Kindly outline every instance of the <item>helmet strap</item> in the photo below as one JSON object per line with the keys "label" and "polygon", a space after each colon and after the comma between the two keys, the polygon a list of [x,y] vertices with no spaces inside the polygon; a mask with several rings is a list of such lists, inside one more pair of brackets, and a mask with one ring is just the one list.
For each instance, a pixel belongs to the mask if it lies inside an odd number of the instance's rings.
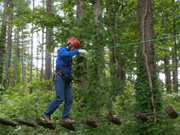
{"label": "helmet strap", "polygon": [[68,44],[68,49],[70,50],[72,46],[71,44]]}

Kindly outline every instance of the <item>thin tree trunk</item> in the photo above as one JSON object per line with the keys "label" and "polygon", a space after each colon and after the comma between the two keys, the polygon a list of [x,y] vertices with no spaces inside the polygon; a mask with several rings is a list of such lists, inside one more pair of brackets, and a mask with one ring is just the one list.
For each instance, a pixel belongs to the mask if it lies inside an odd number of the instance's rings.
{"label": "thin tree trunk", "polygon": [[38,63],[39,59],[38,54],[39,49],[39,45],[37,45],[36,54],[37,57],[36,62],[36,76],[38,79],[39,73],[38,74],[39,69]]}
{"label": "thin tree trunk", "polygon": [[[109,28],[111,32],[112,44],[113,46],[117,46],[116,42],[115,33],[115,18],[118,6],[119,5],[117,5],[115,0],[111,0],[113,1],[109,1],[110,8],[109,11],[110,16],[109,16],[111,21],[109,25]],[[119,78],[120,72],[120,67],[119,60],[117,54],[117,48],[115,47],[111,49],[109,49],[110,54],[111,53],[112,53],[112,57],[110,58],[110,62],[113,67],[112,69],[111,67],[110,75],[111,73],[112,80],[117,80]],[[108,110],[110,115],[113,115],[112,106],[109,106]],[[113,98],[117,96],[117,92],[114,92],[114,89],[112,89],[112,96]],[[117,88],[112,82],[112,88],[118,89]],[[114,67],[115,64],[115,69]],[[115,8],[112,8],[113,7]]]}
{"label": "thin tree trunk", "polygon": [[164,63],[165,67],[165,84],[167,93],[171,93],[172,92],[171,89],[171,76],[169,68],[169,56],[167,55],[165,55]]}
{"label": "thin tree trunk", "polygon": [[[19,41],[20,43],[19,39],[20,41],[19,37],[20,39],[19,33],[20,35],[20,28],[18,28],[17,33],[17,38],[16,36],[17,40],[17,44],[16,49],[15,53],[16,51],[15,58],[18,58],[19,56]],[[16,69],[17,65],[17,59],[15,59],[14,62],[14,67],[13,78],[13,82],[12,87],[15,87],[16,73],[16,71],[17,67]]]}
{"label": "thin tree trunk", "polygon": [[[1,30],[0,41],[0,59],[4,58],[5,56],[5,50],[6,36],[6,32],[7,18],[8,1],[9,0],[4,0],[4,10],[2,24]],[[2,60],[0,60],[0,85],[2,84],[3,80],[3,75],[4,61]]]}
{"label": "thin tree trunk", "polygon": [[[11,53],[12,47],[12,27],[10,25],[12,24],[13,14],[14,13],[9,13],[9,19],[8,32],[8,36],[7,49],[7,53],[6,58],[11,58],[11,54],[12,52]],[[9,59],[6,60],[5,68],[6,72],[5,77],[5,88],[7,89],[9,85],[10,77],[9,79],[10,75],[9,77],[9,71],[8,71],[10,67],[11,63],[11,60]],[[12,0],[9,0],[10,6],[10,8],[8,9],[12,10],[13,8],[13,4]]]}
{"label": "thin tree trunk", "polygon": [[[33,67],[33,48],[34,44],[33,43],[34,34],[33,31],[34,25],[32,22],[32,29],[31,33],[32,31],[31,36],[31,58],[30,71],[30,83],[32,81],[32,77]],[[32,92],[32,88],[30,87],[29,93],[31,94]],[[34,10],[34,0],[31,2],[33,2],[33,6],[32,10]]]}
{"label": "thin tree trunk", "polygon": [[24,92],[26,88],[26,72],[25,61],[24,56],[25,58],[24,53],[25,55],[24,41],[23,28],[22,31],[22,79],[24,87]]}
{"label": "thin tree trunk", "polygon": [[[166,53],[164,60],[165,72],[164,70],[165,74],[165,85],[167,93],[171,93],[172,92],[171,87],[171,73],[169,69],[169,57]],[[164,17],[162,20],[162,24],[165,25],[166,21],[166,20]],[[165,0],[161,0],[164,2],[165,2]]]}
{"label": "thin tree trunk", "polygon": [[44,30],[42,30],[42,56],[41,60],[42,58],[41,67],[41,81],[44,77],[44,73],[43,75],[44,69]]}
{"label": "thin tree trunk", "polygon": [[[51,50],[51,45],[50,45],[52,37],[51,36],[52,29],[47,27],[46,28],[46,54],[45,58],[46,56],[45,61],[45,80],[50,80],[51,78],[51,55],[50,57],[51,54],[47,52],[50,50]],[[51,11],[51,0],[47,0],[46,3],[47,12]]]}
{"label": "thin tree trunk", "polygon": [[[173,38],[174,44],[174,53],[172,63],[174,67],[173,74],[173,82],[174,88],[173,86],[174,92],[178,92],[178,66],[177,51],[177,44],[176,39],[177,41],[176,37]],[[174,37],[176,34],[176,21],[174,16],[173,18],[173,29],[174,33],[173,31]],[[175,12],[174,5],[175,1],[173,0],[172,0],[173,12],[174,14]]]}
{"label": "thin tree trunk", "polygon": [[[41,48],[42,52],[42,54],[41,52],[42,56],[41,69],[41,79],[40,77],[41,81],[44,77],[44,73],[43,75],[44,69],[44,28],[42,28],[42,50]],[[43,0],[43,1],[42,5],[43,3],[42,7],[44,8],[45,4],[45,1]]]}

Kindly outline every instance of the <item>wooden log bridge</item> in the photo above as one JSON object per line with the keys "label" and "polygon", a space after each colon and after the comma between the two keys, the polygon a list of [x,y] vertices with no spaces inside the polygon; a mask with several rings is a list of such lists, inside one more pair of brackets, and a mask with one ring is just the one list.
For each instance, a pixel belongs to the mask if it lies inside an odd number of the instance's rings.
{"label": "wooden log bridge", "polygon": [[90,120],[89,118],[85,117],[82,119],[82,123],[83,123],[93,128],[97,128],[98,126],[97,122],[94,120]]}
{"label": "wooden log bridge", "polygon": [[72,124],[74,123],[68,123],[63,120],[60,120],[59,124],[65,128],[71,130],[71,131],[75,131],[75,129],[73,125]]}
{"label": "wooden log bridge", "polygon": [[167,106],[165,112],[166,110],[166,112],[169,116],[170,117],[174,119],[178,118],[179,114],[179,113],[174,110],[172,106]]}
{"label": "wooden log bridge", "polygon": [[37,125],[32,122],[27,121],[19,119],[16,119],[15,121],[20,124],[33,127],[37,127],[35,126]]}
{"label": "wooden log bridge", "polygon": [[148,117],[144,114],[140,113],[142,112],[136,111],[134,114],[134,116],[138,119],[142,120],[143,121],[147,121],[148,119]]}
{"label": "wooden log bridge", "polygon": [[17,122],[11,121],[1,118],[0,119],[0,123],[6,125],[15,127],[19,124]]}
{"label": "wooden log bridge", "polygon": [[113,116],[114,115],[108,114],[106,118],[107,118],[108,121],[117,125],[120,125],[121,123],[120,119]]}
{"label": "wooden log bridge", "polygon": [[50,123],[46,122],[43,120],[39,118],[37,118],[36,121],[37,124],[46,128],[53,129],[57,128],[56,127],[53,123]]}

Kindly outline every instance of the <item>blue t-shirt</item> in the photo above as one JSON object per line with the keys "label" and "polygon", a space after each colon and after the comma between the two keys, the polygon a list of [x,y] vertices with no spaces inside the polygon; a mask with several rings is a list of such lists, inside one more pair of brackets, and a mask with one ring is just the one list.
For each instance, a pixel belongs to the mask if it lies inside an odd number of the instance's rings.
{"label": "blue t-shirt", "polygon": [[[71,69],[72,61],[72,56],[74,56],[80,52],[76,49],[74,51],[70,51],[70,50],[63,46],[64,47],[59,48],[57,57],[56,64],[60,69],[65,68],[63,67],[67,66],[63,71],[63,73],[68,75],[72,75],[71,73],[72,67]],[[56,71],[57,73],[57,68]]]}

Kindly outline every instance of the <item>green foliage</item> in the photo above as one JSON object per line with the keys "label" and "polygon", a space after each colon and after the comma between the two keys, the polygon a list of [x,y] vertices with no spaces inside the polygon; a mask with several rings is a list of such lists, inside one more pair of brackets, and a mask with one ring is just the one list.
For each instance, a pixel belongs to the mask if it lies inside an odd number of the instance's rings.
{"label": "green foliage", "polygon": [[[144,113],[148,112],[152,112],[152,105],[151,98],[153,95],[156,111],[160,111],[162,109],[162,105],[161,101],[162,97],[162,89],[160,89],[160,84],[156,75],[155,71],[154,70],[154,75],[152,78],[153,87],[152,91],[151,88],[149,86],[149,80],[147,75],[145,71],[146,70],[142,65],[142,63],[139,63],[139,67],[137,73],[137,77],[135,85],[136,95],[137,106],[136,109],[141,112]],[[162,123],[161,122],[158,117],[157,122],[158,123],[154,123],[151,119],[147,122],[137,121],[138,124],[136,129],[136,133],[139,133],[140,135],[153,134],[157,135],[161,135],[165,133],[164,130],[160,129]]]}
{"label": "green foliage", "polygon": [[[98,118],[105,119],[109,109],[113,109],[113,115],[121,116],[122,124],[119,126],[112,124],[106,123],[106,121],[99,121],[99,127],[94,129],[82,124],[75,125],[76,131],[72,132],[59,126],[54,130],[45,129],[39,126],[36,128],[30,128],[26,126],[19,126],[16,128],[8,127],[1,124],[0,129],[2,135],[10,134],[11,135],[23,134],[30,135],[39,135],[60,134],[67,135],[71,134],[84,135],[110,135],[114,134],[119,135],[164,135],[168,134],[178,135],[180,126],[179,118],[176,120],[172,120],[165,116],[158,117],[158,123],[153,123],[151,119],[147,122],[135,121],[131,119],[135,111],[148,112],[152,112],[152,108],[150,100],[152,94],[154,97],[156,111],[162,111],[163,106],[170,105],[176,108],[180,107],[179,94],[170,94],[162,93],[164,90],[164,84],[159,82],[156,74],[152,77],[153,83],[153,91],[150,90],[149,85],[148,78],[143,69],[137,62],[137,52],[139,48],[136,46],[123,46],[115,48],[120,45],[139,41],[137,6],[137,1],[131,0],[116,1],[114,6],[110,0],[103,0],[100,7],[101,13],[99,17],[100,25],[96,25],[94,19],[94,1],[90,0],[84,1],[83,10],[83,14],[80,21],[77,22],[76,15],[76,1],[72,0],[54,1],[56,5],[51,12],[47,12],[45,8],[40,6],[36,7],[33,12],[30,7],[30,0],[25,1],[14,1],[14,10],[10,11],[14,13],[13,25],[10,25],[16,30],[21,27],[25,31],[21,34],[28,39],[30,32],[36,32],[44,30],[47,28],[53,29],[53,40],[50,44],[49,52],[53,52],[55,48],[67,44],[67,39],[74,36],[81,40],[81,49],[86,49],[88,52],[87,56],[79,55],[74,58],[74,62],[76,70],[74,80],[76,83],[82,80],[81,75],[85,74],[87,86],[83,89],[79,89],[77,85],[72,90],[74,102],[70,116],[74,119],[81,121],[83,117],[87,117],[94,119],[98,113]],[[35,77],[35,71],[33,71],[33,82],[27,82],[25,90],[22,84],[22,66],[20,60],[17,64],[16,81],[16,87],[12,89],[13,67],[9,68],[10,86],[6,91],[1,84],[0,93],[0,117],[12,120],[19,118],[25,120],[34,122],[37,117],[40,117],[47,106],[55,97],[55,92],[48,89],[46,84],[50,83]],[[166,37],[173,34],[173,17],[175,15],[177,27],[179,24],[178,15],[175,13],[179,13],[179,1],[175,1],[175,12],[172,11],[172,1],[168,0],[164,2],[162,1],[152,0],[153,12],[154,38]],[[173,43],[171,38],[154,42],[155,55],[154,62],[158,62],[164,60],[164,56],[173,54]],[[61,105],[53,115],[52,120],[57,123],[61,118],[63,105]],[[27,73],[26,77],[27,81],[29,80],[29,66],[30,60],[26,60],[26,69]],[[29,23],[34,23],[34,28],[29,32],[24,29]],[[164,65],[162,64],[156,68],[156,73],[164,70]],[[13,50],[15,50],[16,40],[13,43]],[[173,65],[168,65],[168,69],[173,69]],[[33,93],[29,95],[29,89],[32,89]],[[137,74],[137,79],[135,85],[134,82]],[[29,56],[27,49],[26,51],[26,56]],[[19,53],[20,58],[21,48],[20,46]],[[162,22],[165,17],[165,23]],[[177,34],[179,33],[179,29],[177,29]],[[15,57],[13,53],[11,57]],[[46,45],[43,42],[42,46]]]}

